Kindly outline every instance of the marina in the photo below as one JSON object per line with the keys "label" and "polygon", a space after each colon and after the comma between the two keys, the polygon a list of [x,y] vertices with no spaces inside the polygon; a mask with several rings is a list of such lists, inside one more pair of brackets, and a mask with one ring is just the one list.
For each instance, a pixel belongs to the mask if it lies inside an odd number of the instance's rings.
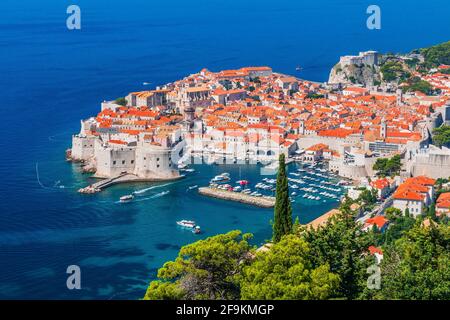
{"label": "marina", "polygon": [[[337,204],[341,199],[347,188],[347,181],[341,180],[336,176],[325,169],[323,164],[309,165],[299,164],[291,161],[288,165],[288,175],[296,178],[288,178],[289,184],[291,202],[300,201],[300,204],[305,203],[333,203]],[[234,176],[227,172],[216,175],[209,181],[209,186],[199,188],[199,193],[203,195],[215,198],[269,208],[274,206],[276,186],[276,179],[274,174],[273,178],[266,176],[266,172],[264,166],[261,170],[261,177],[255,182],[241,179],[242,171],[239,169],[239,179],[234,182]]]}

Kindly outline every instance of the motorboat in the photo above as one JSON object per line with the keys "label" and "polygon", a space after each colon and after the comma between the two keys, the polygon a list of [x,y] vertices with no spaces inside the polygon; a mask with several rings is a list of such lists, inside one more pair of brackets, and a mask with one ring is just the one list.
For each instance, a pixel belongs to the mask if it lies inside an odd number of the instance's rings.
{"label": "motorboat", "polygon": [[222,175],[215,176],[213,179],[211,179],[210,183],[216,183],[221,182],[228,181],[230,180],[229,176],[226,176],[222,174]]}
{"label": "motorboat", "polygon": [[200,226],[196,225],[193,229],[193,233],[196,234],[200,234],[201,232]]}
{"label": "motorboat", "polygon": [[180,221],[176,221],[177,225],[182,226],[180,227],[190,228],[192,229],[196,227],[196,225],[195,221],[189,220],[182,220]]}
{"label": "motorboat", "polygon": [[129,194],[131,195],[126,195],[119,198],[119,201],[122,203],[124,203],[132,201],[134,199],[134,195],[133,195]]}

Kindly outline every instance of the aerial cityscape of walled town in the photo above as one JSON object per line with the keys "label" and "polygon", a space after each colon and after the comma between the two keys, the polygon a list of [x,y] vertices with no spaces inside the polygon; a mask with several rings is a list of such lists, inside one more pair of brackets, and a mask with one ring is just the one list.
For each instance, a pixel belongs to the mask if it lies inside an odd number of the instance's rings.
{"label": "aerial cityscape of walled town", "polygon": [[[356,188],[349,189],[352,198],[357,198],[358,188],[362,186],[377,190],[379,199],[384,199],[399,187],[395,194],[386,201],[395,201],[389,205],[404,211],[408,207],[415,216],[422,214],[433,198],[432,188],[436,179],[450,177],[450,149],[432,144],[432,131],[450,122],[450,88],[449,65],[440,65],[426,73],[413,72],[410,76],[427,82],[438,94],[428,95],[420,91],[403,92],[402,86],[371,83],[363,87],[341,78],[337,69],[360,67],[378,69],[380,56],[377,51],[362,52],[357,56],[343,56],[333,70],[327,83],[317,83],[274,72],[270,67],[244,67],[240,69],[215,72],[204,69],[181,80],[147,91],[129,93],[125,98],[102,102],[100,112],[94,117],[81,121],[81,132],[73,136],[72,147],[68,152],[70,159],[84,162],[84,168],[107,180],[80,190],[84,192],[100,191],[102,186],[132,180],[170,180],[180,178],[180,170],[190,163],[192,154],[204,157],[207,163],[264,163],[277,166],[279,154],[284,154],[289,161],[296,161],[313,166],[318,163],[325,162],[328,170],[354,182]],[[377,159],[401,155],[401,171],[393,178],[377,178],[374,166]],[[402,63],[423,59],[420,55],[413,54],[397,57],[384,57],[380,59]],[[450,203],[438,200],[437,213],[449,214]]]}
{"label": "aerial cityscape of walled town", "polygon": [[[332,229],[346,213],[352,216],[353,225],[347,231],[357,229],[373,234],[372,244],[357,251],[372,257],[379,266],[382,262],[385,248],[419,221],[420,228],[430,228],[440,223],[447,228],[450,214],[450,162],[449,136],[450,112],[450,65],[429,60],[431,48],[402,55],[382,54],[375,51],[360,52],[357,56],[342,56],[331,71],[328,82],[319,83],[276,72],[270,66],[254,66],[214,72],[205,68],[180,80],[150,90],[130,93],[124,97],[101,103],[101,110],[96,116],[81,121],[81,131],[72,137],[72,148],[66,151],[67,160],[82,163],[83,171],[102,179],[77,191],[81,193],[98,193],[110,186],[127,182],[145,181],[152,182],[177,180],[194,171],[189,165],[204,163],[211,166],[252,164],[260,166],[262,175],[277,175],[276,179],[265,178],[253,185],[247,180],[232,181],[230,174],[225,172],[212,178],[208,185],[189,187],[204,196],[265,208],[274,208],[273,239],[256,250],[258,256],[268,251],[275,255],[273,246],[288,246],[286,234]],[[214,292],[199,275],[200,288],[192,288],[189,269],[177,274],[176,266],[165,265],[159,272],[175,272],[176,276],[159,275],[161,279],[152,282],[147,291],[146,299],[185,298],[230,298],[221,292]],[[329,289],[321,296],[286,291],[285,287],[268,291],[269,280],[259,280],[250,274],[240,287],[241,294],[232,298],[270,299],[274,297],[291,298],[326,298],[335,295],[332,273],[329,269]],[[292,205],[298,197],[314,202],[335,200],[335,208],[304,225],[298,221],[292,226]],[[191,220],[180,220],[177,224],[198,234],[202,233],[200,226]],[[120,203],[134,202],[135,194],[120,196]],[[448,275],[444,277],[442,297],[448,297]],[[219,236],[198,242],[198,246],[221,240]],[[378,295],[363,294],[357,290],[356,294],[374,298]],[[388,292],[383,297],[396,297],[396,293]],[[448,260],[436,268],[448,268]],[[165,292],[171,285],[177,294]],[[448,43],[436,47],[448,47]]]}
{"label": "aerial cityscape of walled town", "polygon": [[[277,1],[270,0],[212,1],[76,0],[69,4],[63,1],[3,0],[0,14],[2,109],[5,115],[2,134],[2,200],[0,206],[0,300],[131,300],[159,315],[183,318],[274,317],[311,307],[315,315],[340,307],[358,316],[370,310],[387,313],[376,301],[408,300],[402,310],[427,309],[413,300],[450,301],[450,32],[448,0],[380,0],[372,4],[357,0]],[[358,299],[370,305],[361,313],[348,306]]]}

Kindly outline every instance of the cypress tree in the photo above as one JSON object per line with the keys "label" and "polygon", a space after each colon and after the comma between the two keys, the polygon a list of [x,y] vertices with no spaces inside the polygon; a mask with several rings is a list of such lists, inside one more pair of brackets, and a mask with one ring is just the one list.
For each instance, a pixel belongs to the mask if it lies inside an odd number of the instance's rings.
{"label": "cypress tree", "polygon": [[289,198],[289,193],[288,182],[286,173],[285,156],[284,154],[280,154],[279,159],[279,166],[277,178],[276,193],[276,199],[274,211],[273,237],[273,241],[276,242],[280,241],[282,236],[292,233],[292,211],[291,204]]}

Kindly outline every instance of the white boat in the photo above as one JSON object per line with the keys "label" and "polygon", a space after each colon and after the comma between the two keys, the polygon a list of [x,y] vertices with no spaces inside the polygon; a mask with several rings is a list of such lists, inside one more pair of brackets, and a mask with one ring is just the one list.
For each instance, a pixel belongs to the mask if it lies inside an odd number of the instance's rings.
{"label": "white boat", "polygon": [[119,201],[122,203],[129,202],[133,200],[134,198],[134,196],[132,195],[126,195],[121,197],[120,197]]}
{"label": "white boat", "polygon": [[193,229],[192,232],[196,234],[200,234],[201,232],[200,226],[196,225]]}
{"label": "white boat", "polygon": [[196,225],[195,221],[187,220],[176,221],[177,225],[178,225],[182,227],[189,228],[195,228],[196,226]]}
{"label": "white boat", "polygon": [[198,188],[198,185],[195,185],[188,187],[188,190],[192,190]]}
{"label": "white boat", "polygon": [[229,176],[219,175],[217,176],[216,176],[212,179],[211,179],[210,183],[214,183],[227,181],[230,180]]}

